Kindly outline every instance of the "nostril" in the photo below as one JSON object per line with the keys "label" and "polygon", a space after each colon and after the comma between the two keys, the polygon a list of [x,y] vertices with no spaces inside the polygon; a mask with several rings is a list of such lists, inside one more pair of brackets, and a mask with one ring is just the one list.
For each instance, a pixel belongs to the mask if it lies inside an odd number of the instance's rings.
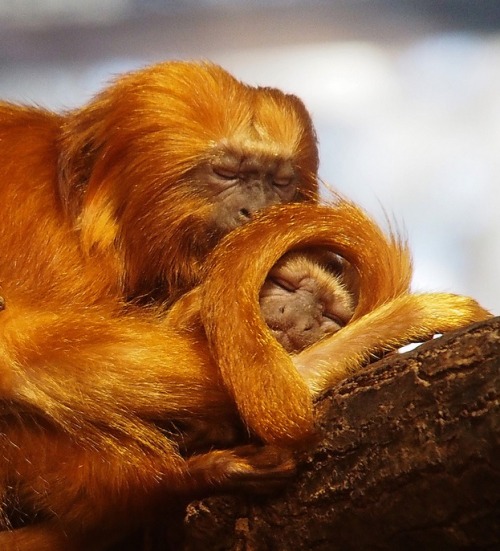
{"label": "nostril", "polygon": [[241,208],[239,212],[241,217],[243,217],[249,219],[251,218],[251,214],[250,211],[244,208]]}

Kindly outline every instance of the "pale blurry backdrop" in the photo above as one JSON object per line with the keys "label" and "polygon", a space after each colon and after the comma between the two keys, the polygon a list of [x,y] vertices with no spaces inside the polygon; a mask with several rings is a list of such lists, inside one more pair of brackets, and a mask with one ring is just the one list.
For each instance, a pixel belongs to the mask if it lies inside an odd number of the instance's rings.
{"label": "pale blurry backdrop", "polygon": [[473,295],[496,314],[500,314],[500,4],[497,0],[343,0],[319,1],[197,0],[0,0],[0,97],[13,101],[33,103],[58,110],[77,106],[86,101],[115,74],[158,60],[206,58],[218,62],[239,78],[251,84],[272,85],[301,96],[311,112],[318,132],[321,155],[320,175],[328,183],[357,201],[383,224],[386,214],[406,231],[415,257],[415,290],[441,290]]}

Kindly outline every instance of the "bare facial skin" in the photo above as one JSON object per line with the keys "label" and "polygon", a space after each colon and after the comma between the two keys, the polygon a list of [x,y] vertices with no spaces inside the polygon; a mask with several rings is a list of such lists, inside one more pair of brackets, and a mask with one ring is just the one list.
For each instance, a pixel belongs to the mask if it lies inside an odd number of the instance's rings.
{"label": "bare facial skin", "polygon": [[213,204],[212,219],[215,227],[220,233],[225,233],[250,220],[259,210],[272,205],[291,202],[296,200],[300,184],[299,175],[294,167],[293,159],[288,159],[284,156],[279,154],[273,155],[262,151],[252,152],[245,154],[232,152],[223,147],[215,153],[212,160],[196,168],[195,177],[198,181],[198,188],[203,190],[204,184],[208,185],[209,195],[208,200]]}
{"label": "bare facial skin", "polygon": [[348,289],[343,279],[343,264],[341,259],[335,255],[316,251],[287,253],[275,266],[271,271],[262,288],[260,295],[260,304],[262,315],[276,338],[289,353],[297,353],[318,341],[338,331],[348,323],[352,316],[355,304],[353,293]]}

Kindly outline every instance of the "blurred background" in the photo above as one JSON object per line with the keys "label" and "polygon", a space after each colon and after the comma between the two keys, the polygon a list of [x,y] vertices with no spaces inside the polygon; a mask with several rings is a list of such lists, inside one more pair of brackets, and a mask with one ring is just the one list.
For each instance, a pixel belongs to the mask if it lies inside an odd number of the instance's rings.
{"label": "blurred background", "polygon": [[0,0],[0,98],[35,104],[61,111],[84,103],[118,73],[156,61],[170,59],[212,59],[249,84],[276,86],[301,97],[311,112],[317,129],[321,154],[320,176],[330,185],[362,204],[382,224],[388,216],[406,232],[415,257],[415,290],[442,290],[472,295],[495,313],[500,314],[500,15],[500,2],[493,0],[150,0]]}

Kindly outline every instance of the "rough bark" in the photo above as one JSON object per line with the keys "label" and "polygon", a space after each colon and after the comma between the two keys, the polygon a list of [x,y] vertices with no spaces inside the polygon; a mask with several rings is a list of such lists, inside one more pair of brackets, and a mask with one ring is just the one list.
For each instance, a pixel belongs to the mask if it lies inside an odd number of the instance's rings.
{"label": "rough bark", "polygon": [[247,496],[210,498],[190,505],[186,514],[184,551],[216,551],[387,550],[424,550],[500,549],[500,317],[426,343],[409,353],[392,355],[372,365],[327,393],[318,401],[317,408],[322,437],[320,444],[301,462],[297,478],[280,494],[266,499]]}

